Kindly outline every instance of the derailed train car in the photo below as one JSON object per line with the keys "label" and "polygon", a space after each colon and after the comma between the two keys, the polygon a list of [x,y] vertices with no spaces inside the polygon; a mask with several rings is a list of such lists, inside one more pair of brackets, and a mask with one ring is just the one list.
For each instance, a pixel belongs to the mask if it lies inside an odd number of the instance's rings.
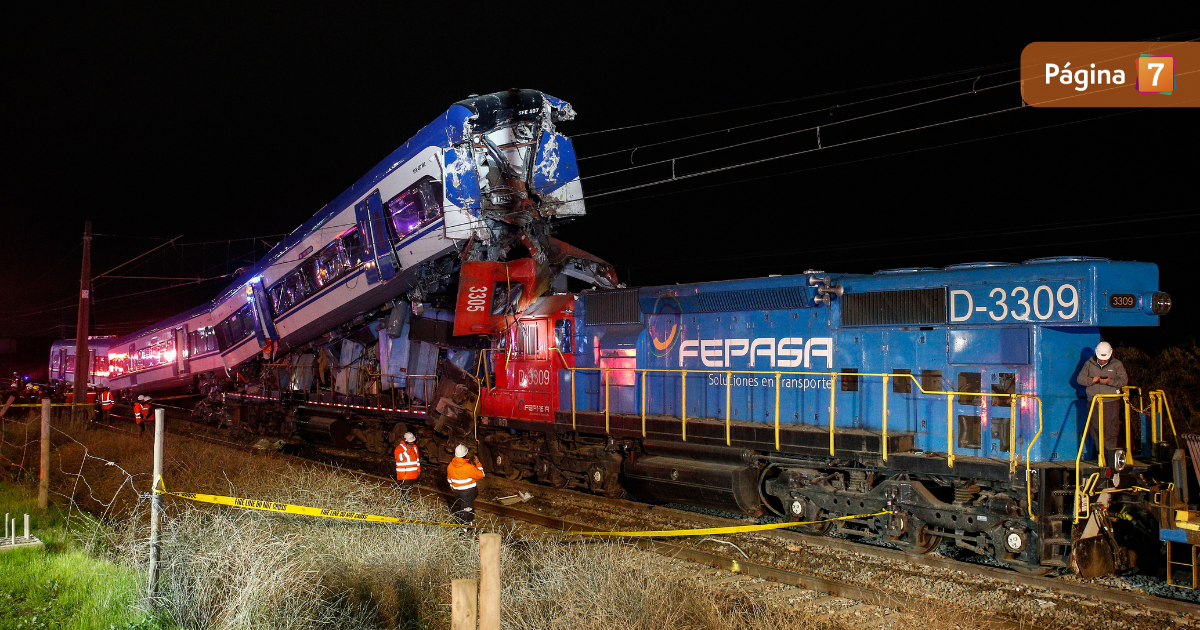
{"label": "derailed train car", "polygon": [[[603,287],[615,287],[615,277],[604,262],[552,238],[551,222],[585,214],[571,140],[556,132],[555,123],[571,120],[576,114],[568,102],[531,90],[512,90],[470,98],[455,104],[293,232],[207,304],[113,342],[108,360],[114,367],[110,386],[129,395],[170,390],[209,392],[212,386],[286,390],[324,384],[332,397],[387,390],[409,406],[430,396],[410,390],[408,376],[417,372],[416,389],[431,387],[438,348],[448,349],[435,316],[414,318],[414,339],[396,313],[409,311],[411,303],[454,307],[454,289],[462,266],[482,265],[505,280],[499,317],[523,307],[564,273]],[[279,383],[280,369],[301,365],[313,368],[316,377]],[[372,326],[381,316],[393,322],[392,334],[380,336]],[[527,273],[507,273],[512,260]]]}
{"label": "derailed train car", "polygon": [[854,515],[880,515],[804,526],[810,533],[839,532],[882,540],[919,554],[948,541],[1030,573],[1073,564],[1085,573],[1155,561],[1159,549],[1158,528],[1174,522],[1172,509],[1187,505],[1185,468],[1169,466],[1175,445],[1161,415],[1149,413],[1139,392],[1106,401],[1124,408],[1123,449],[1099,454],[1084,436],[1099,420],[1075,378],[1108,326],[1153,326],[1170,309],[1170,297],[1159,291],[1156,265],[1089,258],[1054,258],[1015,264],[985,263],[851,275],[810,272],[803,275],[543,297],[510,328],[493,351],[482,376],[479,437],[495,473],[612,494],[627,490],[642,498],[701,505],[804,522]]}

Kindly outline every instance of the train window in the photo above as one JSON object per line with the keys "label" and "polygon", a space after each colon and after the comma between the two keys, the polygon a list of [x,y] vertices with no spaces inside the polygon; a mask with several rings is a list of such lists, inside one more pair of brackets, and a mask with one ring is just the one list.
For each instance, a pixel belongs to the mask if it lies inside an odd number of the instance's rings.
{"label": "train window", "polygon": [[911,374],[911,369],[904,369],[898,368],[891,371],[895,375],[892,379],[892,391],[895,393],[911,393],[913,380],[908,376]]}
{"label": "train window", "polygon": [[861,377],[854,375],[860,371],[856,368],[843,368],[839,371],[843,373],[841,377],[841,391],[855,392],[859,391],[859,381]]}
{"label": "train window", "polygon": [[67,355],[65,362],[65,371],[73,372],[75,367],[75,355]]}
{"label": "train window", "polygon": [[921,370],[921,389],[926,392],[943,391],[943,386],[942,380],[943,376],[941,370]]}
{"label": "train window", "polygon": [[[977,372],[960,372],[958,376],[958,392],[981,393],[981,374]],[[980,406],[982,398],[981,396],[974,396],[960,395],[957,402],[961,405]]]}
{"label": "train window", "polygon": [[993,450],[1001,452],[1009,452],[1010,448],[1010,418],[992,416],[989,419],[991,431],[991,439],[993,443]]}
{"label": "train window", "polygon": [[441,184],[426,176],[389,200],[386,205],[394,237],[399,239],[415,232],[422,226],[441,216]]}
{"label": "train window", "polygon": [[534,357],[540,354],[540,347],[538,336],[538,322],[525,322],[518,325],[517,332],[517,342],[514,349],[517,353],[530,357]]}
{"label": "train window", "polygon": [[362,250],[363,245],[361,237],[356,229],[352,229],[342,236],[342,240],[343,250],[346,256],[346,263],[350,269],[362,264],[364,256]]}
{"label": "train window", "polygon": [[981,417],[976,415],[958,415],[958,439],[957,444],[959,448],[978,449],[982,447],[981,438]]}
{"label": "train window", "polygon": [[314,264],[315,268],[314,279],[317,287],[325,287],[332,283],[344,273],[346,266],[341,241],[336,241],[323,248],[314,258]]}
{"label": "train window", "polygon": [[555,322],[555,347],[562,352],[567,353],[573,352],[573,330],[572,320],[568,319],[560,319]]}
{"label": "train window", "polygon": [[223,351],[239,342],[247,336],[254,333],[255,325],[250,305],[248,304],[217,325],[219,347]]}
{"label": "train window", "polygon": [[[1016,391],[1016,375],[1013,373],[997,373],[996,378],[997,382],[991,385],[991,389],[992,393],[1003,394],[1014,394]],[[1008,397],[992,397],[990,401],[990,405],[1005,407],[1011,406],[1012,399]]]}

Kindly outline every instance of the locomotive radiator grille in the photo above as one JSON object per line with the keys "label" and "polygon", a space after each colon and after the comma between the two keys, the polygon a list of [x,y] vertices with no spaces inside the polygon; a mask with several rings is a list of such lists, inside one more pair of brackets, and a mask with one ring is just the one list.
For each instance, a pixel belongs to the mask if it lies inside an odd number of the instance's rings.
{"label": "locomotive radiator grille", "polygon": [[842,297],[842,326],[891,325],[927,325],[947,323],[946,288],[934,288],[860,293],[848,293]]}
{"label": "locomotive radiator grille", "polygon": [[641,322],[641,314],[638,299],[638,293],[637,289],[590,292],[582,294],[586,305],[585,318],[586,325],[601,325],[634,324]]}

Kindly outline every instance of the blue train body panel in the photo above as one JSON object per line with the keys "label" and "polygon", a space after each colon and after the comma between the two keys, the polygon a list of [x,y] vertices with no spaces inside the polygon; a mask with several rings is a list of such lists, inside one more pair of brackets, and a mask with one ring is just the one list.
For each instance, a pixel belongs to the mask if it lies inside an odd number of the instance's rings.
{"label": "blue train body panel", "polygon": [[[1087,400],[1074,378],[1101,338],[1101,326],[1155,326],[1158,271],[1154,264],[1087,259],[1053,259],[1019,264],[982,263],[931,270],[854,275],[816,274],[643,288],[620,295],[585,294],[578,304],[577,367],[609,368],[608,405],[609,413],[642,414],[642,375],[628,369],[644,370],[646,414],[682,417],[685,398],[681,378],[686,378],[687,418],[807,425],[828,431],[832,401],[836,428],[882,432],[886,391],[888,433],[911,433],[917,451],[1009,460],[1014,444],[1019,458],[1036,462],[1074,460],[1088,412]],[[605,386],[600,371],[576,372],[576,409],[604,411]],[[1041,435],[1029,450],[1039,427],[1039,407],[1033,398],[970,396],[976,392],[1029,394],[1041,398]],[[561,409],[571,410],[570,375],[563,372]]]}

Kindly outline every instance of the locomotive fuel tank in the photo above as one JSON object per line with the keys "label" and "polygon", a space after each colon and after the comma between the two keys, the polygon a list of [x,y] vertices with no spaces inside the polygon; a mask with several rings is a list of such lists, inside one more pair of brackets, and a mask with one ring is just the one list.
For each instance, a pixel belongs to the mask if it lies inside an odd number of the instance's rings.
{"label": "locomotive fuel tank", "polygon": [[311,415],[300,415],[297,422],[297,430],[307,441],[325,443],[336,445],[345,445],[352,430],[351,424],[346,418]]}
{"label": "locomotive fuel tank", "polygon": [[[639,498],[657,501],[683,503],[718,509],[742,512],[757,516],[763,513],[757,487],[759,471],[758,465],[750,463],[749,453],[734,449],[720,449],[721,453],[699,453],[663,445],[656,449],[654,445],[647,443],[646,454],[636,452],[624,463],[623,486]],[[706,456],[707,462],[691,458]],[[699,447],[716,451],[716,447]]]}

